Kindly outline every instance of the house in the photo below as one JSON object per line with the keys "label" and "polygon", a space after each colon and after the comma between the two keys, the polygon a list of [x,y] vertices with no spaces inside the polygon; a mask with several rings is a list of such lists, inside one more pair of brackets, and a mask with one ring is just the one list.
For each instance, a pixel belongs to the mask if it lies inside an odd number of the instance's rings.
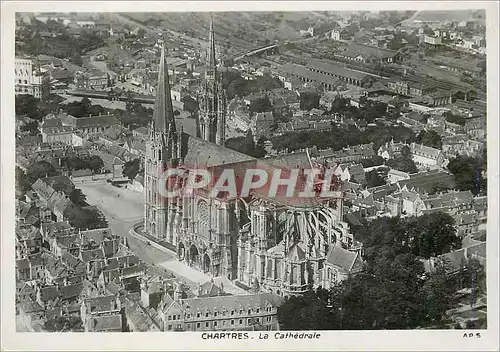
{"label": "house", "polygon": [[473,157],[480,156],[484,148],[484,143],[482,142],[469,139],[467,135],[463,134],[458,134],[454,136],[444,137],[442,140],[442,149],[444,154],[449,156],[464,155]]}
{"label": "house", "polygon": [[333,29],[331,32],[331,39],[337,41],[343,41],[348,40],[350,39],[350,35],[348,31],[344,29],[340,28],[342,29]]}
{"label": "house", "polygon": [[44,285],[46,286],[39,285],[36,290],[36,300],[40,306],[41,306],[45,309],[49,309],[55,307],[55,305],[60,298],[60,293],[57,285]]}
{"label": "house", "polygon": [[42,258],[40,254],[36,254],[20,259],[16,260],[16,278],[19,280],[27,281],[43,279],[44,277],[44,272]]}
{"label": "house", "polygon": [[378,47],[355,43],[351,43],[348,47],[345,52],[342,53],[342,57],[349,60],[362,62],[365,63],[373,63],[375,62],[383,64],[384,63],[391,63],[397,61],[397,52],[393,50],[385,49]]}
{"label": "house", "polygon": [[443,265],[448,275],[454,275],[458,274],[465,269],[470,260],[474,259],[478,261],[480,265],[486,266],[486,243],[485,241],[441,255],[437,257],[432,257],[427,260],[423,260],[426,273],[431,273],[435,272],[438,266]]}
{"label": "house", "polygon": [[426,46],[431,48],[435,48],[441,46],[442,44],[442,37],[438,35],[439,36],[431,35],[424,35],[423,41]]}
{"label": "house", "polygon": [[181,102],[183,98],[187,95],[187,92],[185,88],[181,85],[176,85],[171,88],[171,96],[173,101]]}
{"label": "house", "polygon": [[78,89],[93,90],[103,90],[111,85],[111,78],[110,74],[95,70],[91,70],[93,71],[87,72],[76,71],[74,78],[74,83]]}
{"label": "house", "polygon": [[438,89],[437,91],[431,92],[426,95],[423,96],[423,100],[427,105],[434,106],[442,106],[447,105],[452,103],[452,94],[450,91],[446,90]]}
{"label": "house", "polygon": [[445,132],[446,132],[453,135],[461,134],[461,133],[465,132],[465,127],[459,124],[450,122],[449,121],[445,121]]}
{"label": "house", "polygon": [[81,317],[86,332],[122,332],[123,330],[121,307],[121,303],[116,295],[100,295],[83,300],[81,304]]}
{"label": "house", "polygon": [[335,169],[334,174],[339,177],[343,181],[349,181],[354,182],[362,185],[365,181],[365,172],[363,166],[360,164],[352,164],[350,165],[340,165]]}
{"label": "house", "polygon": [[482,141],[485,139],[486,133],[486,118],[484,117],[479,117],[475,118],[467,119],[465,125],[465,130],[468,136],[473,139]]}
{"label": "house", "polygon": [[25,326],[31,327],[37,324],[42,326],[44,321],[45,315],[45,310],[35,299],[29,298],[25,298],[15,307],[18,308],[20,322]]}
{"label": "house", "polygon": [[345,249],[340,245],[335,245],[329,250],[322,274],[323,287],[326,289],[330,289],[339,283],[351,276],[355,275],[363,270],[363,261],[359,252],[360,251],[350,251]]}
{"label": "house", "polygon": [[402,200],[402,213],[409,216],[414,216],[421,215],[422,210],[425,209],[425,205],[419,193],[415,192],[411,192],[404,189],[399,195]]}
{"label": "house", "polygon": [[392,90],[400,94],[407,95],[418,96],[422,96],[430,93],[436,90],[436,82],[425,77],[416,76],[412,75],[404,75],[403,77],[388,81],[387,86]]}
{"label": "house", "polygon": [[414,142],[410,144],[410,150],[413,160],[417,165],[427,167],[442,167],[445,159],[441,150],[434,148],[418,144]]}
{"label": "house", "polygon": [[411,179],[410,178],[410,174],[406,172],[401,171],[394,169],[390,169],[387,176],[390,184],[393,184],[401,180]]}
{"label": "house", "polygon": [[104,134],[111,127],[120,125],[120,123],[116,116],[112,114],[101,115],[101,114],[92,116],[84,117],[77,118],[71,115],[64,113],[62,113],[57,116],[62,122],[63,126],[69,126],[80,131],[89,136],[94,137],[98,137]]}
{"label": "house", "polygon": [[[158,323],[152,317],[147,309],[136,302],[128,298],[125,298],[124,303],[124,307],[126,319],[127,327],[127,331],[138,332],[154,332],[161,331]],[[151,309],[151,313],[153,313],[156,319],[157,314],[155,310]]]}
{"label": "house", "polygon": [[337,151],[330,150],[323,150],[319,151],[319,159],[325,161],[334,162],[338,164],[352,162],[359,162],[360,160],[372,158],[375,154],[373,147],[373,142],[368,144],[354,146],[350,146],[346,147],[341,150]]}
{"label": "house", "polygon": [[278,330],[277,309],[281,303],[282,299],[270,293],[262,293],[233,296],[232,295],[211,297],[180,299],[180,288],[176,286],[173,299],[169,294],[165,294],[159,306],[158,315],[162,331],[234,331],[257,330]]}
{"label": "house", "polygon": [[405,116],[402,116],[397,119],[397,122],[406,127],[411,129],[417,134],[425,128],[425,124],[423,124],[423,123]]}
{"label": "house", "polygon": [[424,198],[425,208],[424,213],[440,212],[444,212],[454,216],[460,214],[470,213],[474,212],[480,216],[478,211],[474,207],[474,198],[471,191],[447,191],[449,192],[431,195]]}

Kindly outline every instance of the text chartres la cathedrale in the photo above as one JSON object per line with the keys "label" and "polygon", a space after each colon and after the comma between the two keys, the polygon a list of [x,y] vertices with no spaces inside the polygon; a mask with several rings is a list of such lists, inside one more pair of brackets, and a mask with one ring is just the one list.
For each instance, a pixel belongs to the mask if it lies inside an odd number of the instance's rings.
{"label": "text chartres la cathedrale", "polygon": [[[321,334],[316,332],[299,332],[301,333],[293,332],[276,332],[272,334],[261,332],[255,339],[268,339],[272,337],[277,340],[288,339],[319,339],[321,336]],[[246,332],[230,332],[212,333],[208,332],[201,335],[202,339],[208,340],[211,339],[215,340],[222,339],[229,339],[240,340],[253,339],[255,338]]]}

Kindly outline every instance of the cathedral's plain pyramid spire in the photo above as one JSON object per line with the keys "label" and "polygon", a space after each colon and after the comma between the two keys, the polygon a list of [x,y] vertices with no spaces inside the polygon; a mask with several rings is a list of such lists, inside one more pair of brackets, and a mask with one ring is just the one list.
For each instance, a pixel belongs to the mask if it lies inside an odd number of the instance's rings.
{"label": "cathedral's plain pyramid spire", "polygon": [[165,45],[164,41],[160,40],[159,42],[161,46],[161,55],[159,67],[158,80],[155,103],[154,107],[153,126],[155,132],[164,133],[175,133],[175,122],[172,103],[171,94],[167,64],[166,60]]}

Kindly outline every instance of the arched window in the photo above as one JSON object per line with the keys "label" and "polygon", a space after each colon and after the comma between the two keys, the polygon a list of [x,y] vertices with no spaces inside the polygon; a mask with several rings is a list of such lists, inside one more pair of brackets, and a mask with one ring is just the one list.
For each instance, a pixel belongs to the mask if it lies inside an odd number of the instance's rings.
{"label": "arched window", "polygon": [[198,212],[199,229],[199,234],[206,237],[208,236],[209,224],[209,208],[207,202],[203,201],[200,201],[197,208]]}

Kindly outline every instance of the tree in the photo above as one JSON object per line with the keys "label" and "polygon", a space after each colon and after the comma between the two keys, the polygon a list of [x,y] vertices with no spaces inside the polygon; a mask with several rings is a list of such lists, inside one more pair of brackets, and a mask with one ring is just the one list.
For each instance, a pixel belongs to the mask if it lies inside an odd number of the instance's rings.
{"label": "tree", "polygon": [[442,267],[438,267],[437,269],[424,284],[422,289],[425,303],[423,307],[424,309],[423,314],[428,325],[439,326],[443,325],[442,319],[446,316],[446,312],[453,302],[452,298],[454,294],[454,287],[450,283],[450,279]]}
{"label": "tree", "polygon": [[395,158],[396,159],[391,159],[387,161],[387,165],[392,168],[400,171],[410,173],[414,173],[418,172],[418,168],[417,167],[411,158],[402,155]]}
{"label": "tree", "polygon": [[190,96],[186,96],[181,99],[181,100],[183,103],[183,109],[188,112],[192,115],[194,112],[198,110],[199,106],[197,101],[191,97]]}
{"label": "tree", "polygon": [[16,116],[26,116],[32,119],[36,120],[41,121],[44,116],[48,114],[48,111],[45,109],[41,109],[42,104],[40,100],[30,95],[17,95],[15,98],[15,112]]}
{"label": "tree", "polygon": [[46,161],[41,160],[30,165],[27,169],[26,176],[30,183],[30,187],[37,179],[44,177],[48,177],[55,176],[58,174],[57,173],[53,165]]}
{"label": "tree", "polygon": [[445,184],[441,182],[440,182],[436,184],[432,187],[430,194],[434,194],[439,193],[446,191],[448,191],[450,188]]}
{"label": "tree", "polygon": [[482,165],[483,161],[482,158],[477,158],[465,156],[459,156],[450,160],[447,168],[454,176],[457,189],[466,191],[469,190],[475,195],[486,194],[487,188],[487,181],[482,174]]}
{"label": "tree", "polygon": [[300,95],[300,108],[303,110],[310,110],[314,108],[319,108],[319,104],[320,98],[319,94],[316,92],[305,92]]}
{"label": "tree", "polygon": [[93,229],[104,228],[108,226],[107,222],[105,218],[96,208],[92,207],[82,207],[78,205],[74,204],[67,207],[64,213],[64,217],[68,219],[70,225],[78,229],[84,230],[87,229]]}
{"label": "tree", "polygon": [[285,301],[278,309],[278,318],[281,330],[320,330],[331,329],[335,322],[335,317],[332,311],[327,308],[325,300],[320,299],[312,290],[301,296],[292,296]]}
{"label": "tree", "polygon": [[254,149],[253,150],[250,155],[255,157],[257,158],[261,158],[265,157],[267,153],[265,149],[265,145],[264,145],[266,140],[264,137],[260,137],[255,145]]}
{"label": "tree", "polygon": [[88,163],[88,168],[92,170],[93,173],[97,173],[104,167],[104,163],[102,159],[97,155],[93,155],[89,158]]}
{"label": "tree", "polygon": [[140,165],[140,160],[138,158],[125,162],[123,169],[123,176],[127,177],[131,180],[135,179],[139,171]]}
{"label": "tree", "polygon": [[417,139],[417,143],[430,147],[438,149],[442,149],[442,141],[441,137],[436,131],[432,130],[423,130],[418,134]]}
{"label": "tree", "polygon": [[38,121],[34,120],[36,121],[27,122],[23,124],[20,128],[21,131],[25,132],[29,132],[30,135],[34,136],[39,134],[39,130],[38,128],[39,124]]}
{"label": "tree", "polygon": [[[320,289],[300,297],[290,297],[278,310],[278,318],[282,330],[325,329],[367,330],[382,329],[410,329],[430,327],[442,327],[448,323],[445,319],[445,314],[454,304],[453,294],[457,288],[441,266],[431,277],[426,279],[424,267],[419,256],[412,252],[411,238],[423,238],[427,232],[437,231],[439,237],[442,230],[435,228],[443,218],[423,218],[419,223],[418,218],[403,219],[399,218],[383,218],[372,221],[366,226],[357,227],[354,235],[364,243],[365,253],[364,271],[334,287],[329,291]],[[448,250],[445,245],[435,253]]]}
{"label": "tree", "polygon": [[272,111],[272,106],[270,101],[268,97],[262,97],[257,99],[256,99],[251,102],[249,107],[249,111],[253,113],[258,113]]}
{"label": "tree", "polygon": [[76,188],[72,190],[69,195],[69,198],[73,204],[81,206],[85,206],[89,205],[86,202],[86,197],[81,190],[81,189]]}
{"label": "tree", "polygon": [[457,235],[454,225],[455,221],[449,214],[440,212],[426,214],[409,220],[405,227],[408,234],[408,242],[411,242],[412,251],[415,255],[425,258],[435,257],[442,254],[461,248],[461,239]]}
{"label": "tree", "polygon": [[462,116],[456,115],[449,111],[447,111],[443,113],[443,117],[444,115],[446,119],[446,121],[464,126],[465,124],[465,120]]}
{"label": "tree", "polygon": [[378,156],[374,156],[369,159],[364,159],[360,160],[360,162],[364,168],[367,168],[375,166],[384,165],[385,160],[381,157],[377,155]]}
{"label": "tree", "polygon": [[367,183],[366,187],[368,188],[380,186],[386,184],[386,182],[383,177],[380,176],[377,170],[371,170],[365,174],[366,182]]}
{"label": "tree", "polygon": [[344,111],[347,108],[348,104],[348,100],[339,96],[337,96],[334,100],[332,104],[331,113],[340,112]]}

